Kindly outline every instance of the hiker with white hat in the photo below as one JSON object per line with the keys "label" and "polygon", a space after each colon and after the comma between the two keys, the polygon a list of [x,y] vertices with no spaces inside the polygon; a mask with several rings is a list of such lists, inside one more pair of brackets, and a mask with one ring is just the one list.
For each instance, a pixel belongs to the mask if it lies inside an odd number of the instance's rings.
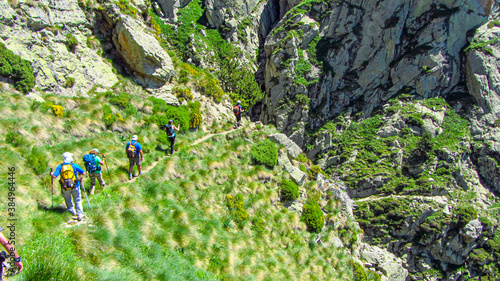
{"label": "hiker with white hat", "polygon": [[[68,211],[73,215],[77,215],[78,220],[81,221],[83,217],[83,213],[80,186],[80,180],[77,175],[83,175],[84,171],[79,165],[73,162],[73,154],[69,152],[62,153],[63,159],[63,163],[58,165],[55,170],[54,173],[50,173],[53,178],[57,178],[61,174],[60,183],[62,192]],[[72,201],[73,196],[74,205]],[[76,213],[75,210],[75,205],[76,207]]]}
{"label": "hiker with white hat", "polygon": [[103,160],[98,156],[99,152],[98,148],[93,148],[95,149],[90,150],[88,154],[83,157],[84,165],[88,173],[91,180],[89,194],[93,194],[95,189],[96,179],[98,180],[100,184],[103,189],[105,188],[105,183],[103,179],[101,166],[104,165],[105,157],[103,153]]}
{"label": "hiker with white hat", "polygon": [[130,142],[127,142],[126,147],[126,154],[129,160],[129,179],[131,180],[133,176],[133,169],[134,165],[137,165],[139,174],[136,176],[140,176],[142,173],[141,168],[141,164],[143,160],[143,153],[142,148],[139,142],[138,141],[138,136],[134,135],[131,140]]}

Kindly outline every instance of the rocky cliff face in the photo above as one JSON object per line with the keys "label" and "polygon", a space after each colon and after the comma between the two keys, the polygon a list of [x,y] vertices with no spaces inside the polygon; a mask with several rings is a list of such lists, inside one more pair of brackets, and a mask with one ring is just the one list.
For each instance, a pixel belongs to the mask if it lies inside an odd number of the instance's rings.
{"label": "rocky cliff face", "polygon": [[[354,1],[330,2],[313,1],[297,5],[282,18],[265,42],[266,61],[265,76],[266,96],[262,117],[263,121],[276,124],[279,130],[289,135],[299,144],[304,144],[304,130],[315,130],[349,106],[367,116],[383,102],[400,93],[411,93],[425,98],[445,95],[457,89],[464,74],[460,56],[462,50],[467,44],[467,34],[487,21],[491,10],[491,1],[420,1],[416,2],[400,1],[365,1],[361,3]],[[299,95],[306,95],[311,101],[305,104],[296,101]],[[287,114],[289,111],[302,114]]]}
{"label": "rocky cliff face", "polygon": [[[140,15],[147,13],[148,7],[144,1],[138,1],[119,7],[111,3],[99,9],[94,8],[91,0],[86,3],[74,1],[12,1],[1,0],[0,5],[0,36],[7,48],[23,58],[29,60],[33,67],[36,80],[32,94],[36,95],[37,91],[69,96],[85,95],[93,88],[100,87],[109,88],[118,82],[116,71],[131,72],[139,83],[147,87],[158,88],[168,83],[175,74],[170,57],[161,47],[155,37],[148,31]],[[129,16],[123,10],[129,11]]]}

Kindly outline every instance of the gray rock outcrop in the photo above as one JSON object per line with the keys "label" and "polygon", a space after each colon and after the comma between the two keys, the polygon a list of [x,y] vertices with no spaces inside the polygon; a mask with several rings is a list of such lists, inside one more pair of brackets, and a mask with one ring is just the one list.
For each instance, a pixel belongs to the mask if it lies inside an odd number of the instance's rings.
{"label": "gray rock outcrop", "polygon": [[287,137],[286,135],[282,134],[274,134],[268,136],[272,141],[278,144],[283,145],[287,152],[290,159],[291,160],[295,159],[298,156],[302,153],[302,149],[294,142]]}
{"label": "gray rock outcrop", "polygon": [[[355,101],[363,106],[358,108],[366,117],[376,107],[402,91],[424,97],[442,96],[448,94],[461,80],[460,52],[467,43],[466,32],[486,22],[491,11],[491,1],[465,1],[461,0],[441,2],[431,0],[415,2],[401,1],[382,1],[370,0],[361,3],[354,1],[323,3],[313,3],[309,5],[299,5],[289,11],[278,23],[265,42],[266,61],[265,74],[266,95],[261,119],[265,122],[276,124],[279,130],[289,136],[296,132],[298,123],[303,122],[314,129],[324,124]],[[309,110],[303,113],[300,120],[291,120],[292,113],[302,111],[303,106],[292,102],[298,94],[304,94],[310,98]],[[398,131],[381,131],[382,134],[394,134]]]}
{"label": "gray rock outcrop", "polygon": [[[23,58],[31,62],[35,76],[35,88],[47,93],[68,96],[85,95],[94,87],[98,85],[109,88],[118,82],[117,76],[113,71],[113,67],[109,64],[94,50],[86,45],[87,38],[92,37],[91,22],[87,20],[85,15],[78,5],[76,0],[62,1],[44,1],[29,3],[19,3],[19,7],[14,11],[6,0],[0,0],[0,36],[7,48]],[[68,34],[73,35],[78,43],[73,51],[69,50],[66,43]],[[75,83],[69,83],[72,79]]]}
{"label": "gray rock outcrop", "polygon": [[160,45],[154,36],[143,31],[147,28],[142,24],[143,23],[123,14],[117,23],[114,32],[113,40],[118,51],[127,63],[133,70],[138,82],[147,87],[159,87],[170,81],[171,78],[176,74],[170,57],[164,49]]}

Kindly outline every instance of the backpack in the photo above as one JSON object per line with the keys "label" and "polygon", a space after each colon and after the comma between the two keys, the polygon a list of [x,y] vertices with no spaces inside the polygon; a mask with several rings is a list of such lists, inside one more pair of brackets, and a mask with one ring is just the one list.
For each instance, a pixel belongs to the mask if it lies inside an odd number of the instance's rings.
{"label": "backpack", "polygon": [[89,174],[94,172],[100,170],[98,166],[96,164],[96,159],[94,154],[88,154],[83,157],[83,159],[85,168],[88,173],[89,171]]}
{"label": "backpack", "polygon": [[134,158],[136,154],[136,150],[135,143],[138,143],[136,142],[132,143],[132,141],[131,141],[128,148],[127,149],[127,154],[128,158]]}
{"label": "backpack", "polygon": [[166,126],[165,124],[167,136],[173,136],[174,132],[172,125],[168,124]]}
{"label": "backpack", "polygon": [[241,106],[237,105],[235,107],[234,105],[233,111],[235,115],[237,115],[241,113],[240,111],[240,107]]}
{"label": "backpack", "polygon": [[71,164],[63,164],[61,170],[61,177],[60,181],[62,186],[65,190],[72,189],[75,187],[76,178],[74,172],[73,168]]}

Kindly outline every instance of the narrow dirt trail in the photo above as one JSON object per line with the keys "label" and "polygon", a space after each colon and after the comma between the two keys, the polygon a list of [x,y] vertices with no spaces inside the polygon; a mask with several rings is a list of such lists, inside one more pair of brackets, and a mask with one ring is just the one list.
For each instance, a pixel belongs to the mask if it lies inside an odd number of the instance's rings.
{"label": "narrow dirt trail", "polygon": [[[233,128],[233,129],[219,133],[212,133],[205,136],[199,139],[198,139],[190,145],[188,147],[194,146],[200,143],[205,141],[210,138],[217,135],[226,135],[231,132],[237,130]],[[165,156],[157,160],[150,164],[147,168],[143,169],[142,170],[142,174],[149,172],[152,169],[162,160],[168,156]],[[135,182],[135,180],[141,177],[135,177],[131,180],[125,182]]]}

